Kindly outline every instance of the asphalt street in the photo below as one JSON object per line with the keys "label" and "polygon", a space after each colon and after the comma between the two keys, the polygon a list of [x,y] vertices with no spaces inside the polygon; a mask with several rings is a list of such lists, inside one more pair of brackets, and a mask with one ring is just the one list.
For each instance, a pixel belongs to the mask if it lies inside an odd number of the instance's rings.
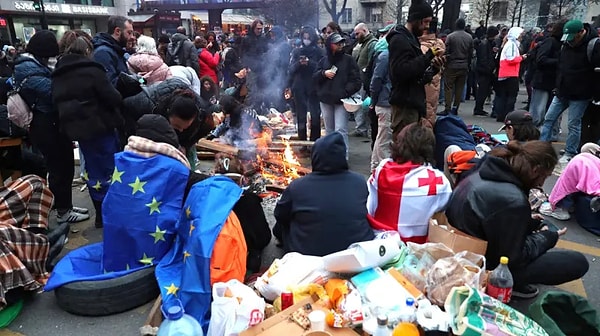
{"label": "asphalt street", "polygon": [[[37,295],[27,302],[19,317],[6,329],[0,331],[0,336],[13,335],[41,336],[52,335],[72,336],[79,335],[97,336],[104,335],[139,335],[139,330],[148,316],[152,303],[137,308],[121,314],[104,317],[86,317],[76,316],[63,311],[56,305],[54,294],[50,292]],[[590,270],[583,279],[561,286],[561,289],[576,293],[587,297],[596,309],[600,309],[600,287],[598,286],[600,273],[600,262],[596,260],[600,257],[600,238],[584,230],[573,220],[562,222],[549,218],[559,227],[568,227],[568,232],[558,244],[558,248],[562,248],[579,251],[585,254],[590,264]],[[368,177],[369,172],[370,146],[369,139],[350,137],[350,168]],[[67,250],[102,240],[102,231],[94,228],[93,219],[72,225]],[[467,124],[478,124],[494,135],[502,124],[489,117],[476,117],[472,115],[474,101],[467,101],[461,107],[459,114]],[[93,212],[93,208],[87,191],[81,192],[78,187],[73,187],[74,205],[88,207]],[[275,258],[280,256],[281,252],[272,241],[269,247],[264,251],[263,264],[268,265]],[[557,150],[564,148],[564,141],[566,134],[566,118],[563,118],[563,132],[555,146]],[[545,190],[549,193],[558,177],[552,175],[545,184]],[[519,310],[525,310],[530,301],[517,301],[513,303]],[[521,95],[517,101],[517,108],[521,107],[525,96]],[[270,223],[275,224],[271,213],[267,213]],[[51,223],[55,225],[55,215],[51,214]],[[487,111],[491,109],[490,105],[486,107]],[[350,123],[350,127],[354,127],[354,123]]]}

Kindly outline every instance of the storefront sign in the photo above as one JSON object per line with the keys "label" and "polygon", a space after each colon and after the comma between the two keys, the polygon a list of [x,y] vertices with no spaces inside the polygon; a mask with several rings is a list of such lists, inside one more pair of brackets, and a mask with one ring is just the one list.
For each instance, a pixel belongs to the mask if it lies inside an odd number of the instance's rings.
{"label": "storefront sign", "polygon": [[[96,6],[74,5],[64,4],[48,3],[44,3],[44,8],[47,13],[77,14],[84,15],[110,15],[109,8],[110,7]],[[36,12],[32,1],[14,1],[15,10],[19,11],[30,12]]]}

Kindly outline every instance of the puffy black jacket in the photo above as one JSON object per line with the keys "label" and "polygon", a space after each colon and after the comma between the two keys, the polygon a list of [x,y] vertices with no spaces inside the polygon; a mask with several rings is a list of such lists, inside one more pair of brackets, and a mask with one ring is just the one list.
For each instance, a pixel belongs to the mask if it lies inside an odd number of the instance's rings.
{"label": "puffy black jacket", "polygon": [[398,25],[390,32],[386,38],[389,44],[390,79],[392,84],[392,89],[389,101],[391,105],[412,108],[417,110],[420,115],[424,117],[426,113],[425,90],[423,81],[427,68],[429,67],[434,56],[431,50],[424,54],[421,49],[418,39],[402,25]]}
{"label": "puffy black jacket", "polygon": [[[328,51],[328,56],[321,59],[318,64],[316,70],[313,74],[313,79],[317,89],[317,95],[320,102],[332,105],[342,105],[341,99],[349,97],[360,90],[362,84],[358,66],[352,57],[342,52],[332,55]],[[326,78],[324,72],[333,66],[337,66],[337,70],[336,75],[331,79]]]}
{"label": "puffy black jacket", "polygon": [[52,75],[52,96],[54,104],[59,113],[61,130],[73,140],[88,140],[107,133],[123,126],[122,118],[117,111],[122,101],[119,93],[111,84],[107,77],[105,68],[100,64],[82,55],[68,54],[60,58]]}
{"label": "puffy black jacket", "polygon": [[[135,125],[137,121],[142,115],[154,113],[154,109],[160,100],[174,91],[178,89],[191,89],[183,80],[173,77],[162,82],[143,88],[142,93],[123,99],[123,114],[125,119],[127,136],[135,134]],[[208,116],[209,112],[210,104],[204,100],[198,95],[196,95],[197,101],[197,105],[201,112],[188,129],[182,132],[176,131],[179,139],[179,144],[185,148],[189,148],[197,142],[202,137],[208,134],[210,128],[207,129],[202,126],[206,124],[202,121]]]}
{"label": "puffy black jacket", "polygon": [[504,159],[487,155],[481,163],[479,170],[469,176],[459,184],[453,192],[447,208],[446,214],[451,225],[468,234],[487,241],[488,245],[486,254],[487,264],[487,269],[493,269],[498,265],[501,256],[509,257],[509,268],[515,270],[524,268],[533,261],[548,250],[554,247],[558,239],[558,233],[551,231],[533,232],[539,228],[539,221],[532,220],[530,206],[527,193],[518,177],[513,174],[508,164]]}
{"label": "puffy black jacket", "polygon": [[30,107],[33,107],[32,113],[41,113],[50,114],[53,120],[57,122],[57,115],[52,102],[51,85],[51,70],[47,66],[43,65],[31,55],[27,54],[19,55],[15,62],[14,79],[14,86],[19,87],[26,77],[28,79],[22,86],[20,93],[21,96]]}
{"label": "puffy black jacket", "polygon": [[592,55],[592,63],[588,59],[587,50],[589,41],[593,38],[597,36],[596,30],[590,27],[589,24],[584,24],[587,34],[579,44],[573,47],[568,44],[563,45],[560,53],[558,67],[557,86],[558,90],[557,94],[559,97],[574,100],[580,100],[591,99],[597,92],[598,75],[594,71],[594,67],[600,66],[600,54],[599,47],[600,43],[596,43],[596,47]]}
{"label": "puffy black jacket", "polygon": [[562,43],[558,37],[553,36],[542,41],[537,47],[535,62],[537,65],[536,71],[533,77],[531,85],[533,88],[546,91],[551,91],[555,89],[556,83],[558,64],[559,57],[562,45]]}
{"label": "puffy black jacket", "polygon": [[367,220],[367,214],[366,203],[368,192],[364,177],[354,172],[349,171],[347,162],[345,158],[346,148],[342,135],[336,132],[319,139],[312,148],[312,173],[292,182],[284,192],[274,211],[274,215],[277,221],[276,226],[281,229],[284,249],[289,252],[293,251],[308,255],[322,256],[343,250],[353,243],[363,241],[372,240],[374,235]]}

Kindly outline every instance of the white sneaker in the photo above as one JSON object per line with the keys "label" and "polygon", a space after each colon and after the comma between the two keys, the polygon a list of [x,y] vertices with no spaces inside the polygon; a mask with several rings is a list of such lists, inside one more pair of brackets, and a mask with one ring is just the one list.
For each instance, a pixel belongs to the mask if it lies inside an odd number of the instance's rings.
{"label": "white sneaker", "polygon": [[549,202],[545,202],[539,207],[539,212],[544,215],[553,217],[554,218],[562,221],[566,221],[570,219],[570,215],[569,212],[562,208],[558,207],[553,211],[552,210],[551,204]]}
{"label": "white sneaker", "polygon": [[59,224],[64,222],[75,223],[80,222],[86,220],[90,218],[89,214],[85,214],[79,213],[75,211],[72,208],[62,215],[58,215],[57,213],[57,221]]}
{"label": "white sneaker", "polygon": [[563,168],[571,160],[573,156],[569,155],[571,154],[564,153],[560,158],[558,162],[559,164],[563,165]]}
{"label": "white sneaker", "polygon": [[86,208],[79,207],[73,206],[72,210],[77,213],[82,214],[88,214],[89,212],[90,211]]}

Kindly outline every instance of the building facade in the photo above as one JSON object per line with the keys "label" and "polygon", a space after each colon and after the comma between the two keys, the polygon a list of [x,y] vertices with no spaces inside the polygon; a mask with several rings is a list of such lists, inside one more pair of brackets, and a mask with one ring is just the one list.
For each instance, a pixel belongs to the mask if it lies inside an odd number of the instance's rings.
{"label": "building facade", "polygon": [[[108,17],[112,15],[124,14],[119,12],[115,6],[114,0],[55,0],[44,2],[48,28],[56,33],[59,39],[65,31],[72,29],[82,29],[93,35],[97,32],[106,30]],[[41,12],[35,10],[33,1],[22,1],[0,0],[0,39],[3,44],[9,44],[27,43],[29,39],[36,31],[42,28],[42,17]]]}

